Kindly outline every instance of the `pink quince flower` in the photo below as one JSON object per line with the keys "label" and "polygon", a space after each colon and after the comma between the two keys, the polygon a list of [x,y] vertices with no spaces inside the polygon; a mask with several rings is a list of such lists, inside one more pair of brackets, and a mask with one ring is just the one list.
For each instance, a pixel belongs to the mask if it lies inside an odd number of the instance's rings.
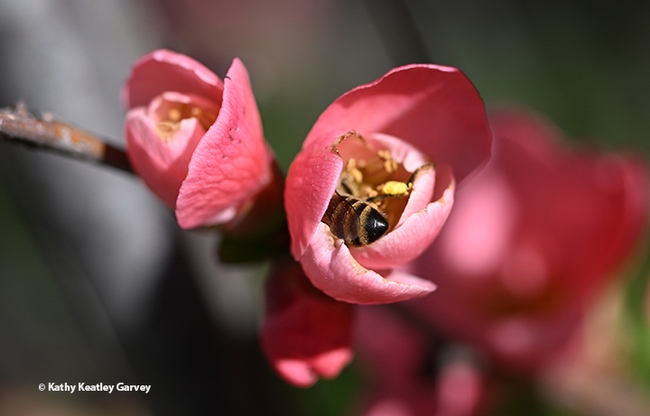
{"label": "pink quince flower", "polygon": [[319,377],[334,378],[352,360],[351,337],[352,305],[336,301],[314,288],[305,276],[298,263],[278,261],[267,280],[265,295],[266,302],[264,319],[261,329],[261,341],[264,352],[275,370],[287,381],[297,386],[307,387],[315,383]]}
{"label": "pink quince flower", "polygon": [[440,360],[440,355],[452,356],[433,340],[430,334],[381,306],[371,306],[358,309],[355,325],[355,344],[362,366],[370,374],[371,384],[371,392],[365,399],[363,416],[422,416],[426,415],[467,416],[478,415],[483,410],[487,388],[485,378],[477,366],[466,359],[457,358]]}
{"label": "pink quince flower", "polygon": [[[422,253],[438,234],[453,205],[455,184],[487,159],[490,151],[491,135],[481,98],[469,80],[456,68],[423,64],[413,64],[394,69],[372,83],[360,86],[339,97],[323,112],[311,130],[288,172],[285,193],[285,203],[291,240],[291,252],[315,286],[337,300],[362,304],[388,303],[426,295],[436,289],[433,283],[394,268],[412,260]],[[363,201],[376,203],[387,216],[384,222],[374,214],[365,216],[384,236],[369,238],[363,222],[354,232],[354,226],[343,222],[346,216],[354,220],[350,201],[341,203],[340,190]],[[327,217],[337,205],[340,211],[332,217]],[[347,233],[350,238],[347,244],[341,237]],[[353,241],[357,233],[362,237]]]}
{"label": "pink quince flower", "polygon": [[184,55],[167,50],[157,50],[136,61],[122,92],[122,98],[128,110],[125,127],[128,156],[134,169],[147,185],[166,205],[175,210],[179,225],[184,228],[225,224],[239,218],[250,208],[255,195],[274,180],[273,155],[264,141],[259,113],[254,99],[246,69],[239,59],[234,59],[224,81],[200,63]]}
{"label": "pink quince flower", "polygon": [[426,253],[410,266],[412,272],[428,276],[440,285],[440,290],[428,298],[415,300],[409,305],[449,336],[458,337],[481,347],[508,368],[520,371],[533,371],[560,353],[592,300],[628,259],[643,233],[647,222],[650,183],[646,166],[636,159],[567,150],[557,141],[562,135],[550,122],[528,111],[502,109],[490,116],[494,137],[493,156],[483,171],[457,193],[456,205],[443,231]]}

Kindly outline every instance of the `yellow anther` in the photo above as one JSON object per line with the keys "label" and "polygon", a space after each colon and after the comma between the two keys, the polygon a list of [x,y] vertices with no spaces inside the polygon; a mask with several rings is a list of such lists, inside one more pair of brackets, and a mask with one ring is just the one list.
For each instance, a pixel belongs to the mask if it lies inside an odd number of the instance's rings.
{"label": "yellow anther", "polygon": [[358,169],[355,168],[354,170],[350,171],[350,173],[355,181],[358,183],[362,183],[363,181],[363,176],[362,172]]}
{"label": "yellow anther", "polygon": [[390,151],[386,149],[381,149],[377,151],[377,153],[378,157],[383,160],[388,160],[392,159],[392,156]]}
{"label": "yellow anther", "polygon": [[160,122],[156,124],[155,129],[156,134],[160,137],[163,142],[168,143],[174,138],[179,129],[179,124],[174,122],[164,121],[165,122]]}
{"label": "yellow anther", "polygon": [[381,149],[377,151],[377,155],[379,159],[382,163],[383,168],[388,174],[393,173],[398,170],[399,165],[397,161],[393,158],[391,152],[386,149]]}
{"label": "yellow anther", "polygon": [[383,163],[384,170],[388,173],[392,173],[396,171],[399,167],[397,162],[393,159],[388,159],[390,160],[385,160]]}
{"label": "yellow anther", "polygon": [[398,196],[407,194],[409,190],[409,186],[406,183],[397,181],[388,181],[383,184],[380,190],[381,195],[385,195]]}
{"label": "yellow anther", "polygon": [[178,122],[181,120],[182,116],[180,109],[173,107],[168,110],[168,120],[172,122]]}

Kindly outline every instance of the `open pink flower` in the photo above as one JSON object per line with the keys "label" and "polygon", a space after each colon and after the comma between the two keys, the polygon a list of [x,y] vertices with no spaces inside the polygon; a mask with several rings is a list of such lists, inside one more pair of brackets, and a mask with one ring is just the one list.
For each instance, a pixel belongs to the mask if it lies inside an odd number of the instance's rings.
{"label": "open pink flower", "polygon": [[509,366],[522,370],[534,370],[561,348],[578,323],[587,304],[624,264],[644,231],[648,212],[649,188],[648,173],[644,165],[636,159],[565,150],[556,140],[562,136],[551,123],[531,113],[517,110],[501,110],[490,117],[494,135],[494,153],[486,168],[458,192],[454,210],[437,240],[412,266],[411,271],[428,277],[440,285],[440,290],[430,297],[409,304],[447,334],[475,343]]}
{"label": "open pink flower", "polygon": [[186,56],[166,50],[156,50],[136,62],[122,92],[123,100],[128,109],[125,128],[128,154],[133,167],[152,191],[170,207],[175,209],[178,222],[183,229],[227,223],[235,219],[249,208],[255,195],[273,180],[273,157],[263,138],[260,116],[251,89],[246,69],[238,59],[234,60],[225,78],[225,82],[201,64]]}
{"label": "open pink flower", "polygon": [[352,360],[351,333],[352,305],[335,301],[312,286],[297,263],[286,263],[278,262],[267,280],[265,313],[261,333],[261,340],[263,349],[274,369],[288,382],[301,387],[306,387],[315,383],[319,376],[332,379]]}
{"label": "open pink flower", "polygon": [[[422,253],[438,234],[453,205],[455,182],[465,177],[489,156],[491,136],[480,97],[468,79],[458,69],[433,65],[415,64],[394,69],[376,81],[356,88],[340,97],[323,112],[308,135],[300,152],[290,167],[286,182],[285,203],[292,242],[291,251],[315,286],[336,299],[361,304],[388,303],[425,295],[436,289],[432,283],[393,268],[410,261]],[[370,201],[380,214],[368,209],[363,216],[360,211]],[[356,214],[350,211],[354,201],[350,196],[363,201],[355,206]],[[355,224],[355,215],[362,223]]]}

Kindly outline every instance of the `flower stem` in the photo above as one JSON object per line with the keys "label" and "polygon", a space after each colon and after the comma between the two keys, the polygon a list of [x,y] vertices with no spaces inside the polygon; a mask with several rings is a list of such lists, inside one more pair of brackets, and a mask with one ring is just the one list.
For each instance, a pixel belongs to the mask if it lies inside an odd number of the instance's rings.
{"label": "flower stem", "polygon": [[56,120],[50,115],[37,116],[30,112],[23,103],[19,103],[15,108],[6,108],[0,109],[0,139],[38,148],[49,150],[67,156],[96,163],[100,163],[116,168],[125,172],[134,173],[124,150],[114,147],[91,133],[79,129],[69,124]]}

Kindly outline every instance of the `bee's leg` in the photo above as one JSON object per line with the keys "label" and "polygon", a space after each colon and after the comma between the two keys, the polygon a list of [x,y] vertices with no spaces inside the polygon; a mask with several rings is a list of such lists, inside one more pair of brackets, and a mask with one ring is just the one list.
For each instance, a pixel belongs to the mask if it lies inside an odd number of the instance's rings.
{"label": "bee's leg", "polygon": [[408,188],[410,192],[410,190],[416,177],[420,172],[421,170],[428,169],[435,169],[435,164],[433,163],[427,163],[417,168],[412,174],[410,178],[407,183]]}
{"label": "bee's leg", "polygon": [[380,194],[370,197],[368,197],[364,200],[367,202],[376,203],[381,201],[385,199],[403,196],[407,194],[407,192],[399,194]]}
{"label": "bee's leg", "polygon": [[338,186],[342,192],[353,196],[357,196],[359,192],[359,186],[350,175],[343,175],[343,173]]}

